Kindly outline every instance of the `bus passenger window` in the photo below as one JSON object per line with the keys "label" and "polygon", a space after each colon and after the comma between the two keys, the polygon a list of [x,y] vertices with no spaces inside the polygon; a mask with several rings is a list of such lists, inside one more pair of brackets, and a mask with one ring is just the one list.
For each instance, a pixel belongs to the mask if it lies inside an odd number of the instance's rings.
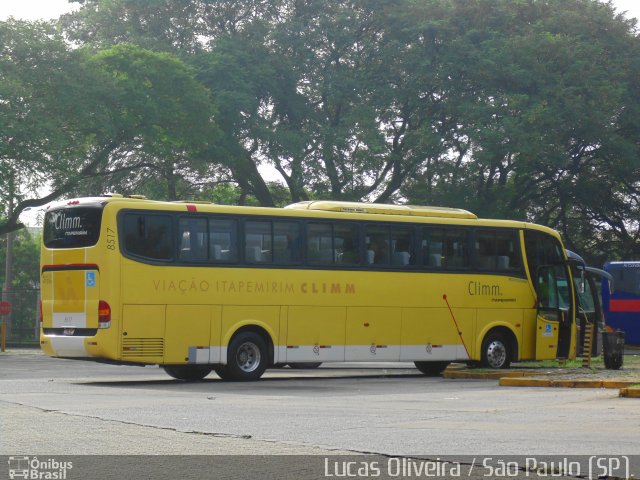
{"label": "bus passenger window", "polygon": [[193,261],[206,261],[208,256],[207,247],[207,220],[203,218],[180,217],[178,229],[180,243],[179,256],[180,260]]}
{"label": "bus passenger window", "polygon": [[272,243],[272,227],[271,222],[265,221],[249,221],[245,223],[245,259],[247,263],[271,263],[273,254]]}
{"label": "bus passenger window", "polygon": [[425,228],[423,230],[423,237],[421,247],[423,265],[432,268],[442,268],[443,264],[443,255],[444,233],[443,229]]}
{"label": "bus passenger window", "polygon": [[375,225],[366,227],[367,249],[367,261],[369,264],[382,265],[388,265],[390,258],[389,231],[389,227],[378,225]]}
{"label": "bus passenger window", "polygon": [[519,244],[519,236],[517,231],[508,231],[498,231],[496,234],[496,255],[497,253],[496,265],[498,271],[522,271],[522,265]]}
{"label": "bus passenger window", "polygon": [[134,255],[151,259],[162,260],[170,260],[173,256],[173,238],[171,217],[165,215],[141,214],[127,214],[124,219],[124,224],[125,250],[129,253]]}
{"label": "bus passenger window", "polygon": [[313,264],[334,264],[336,254],[333,245],[332,231],[333,229],[331,224],[319,224],[309,223],[307,229],[307,249],[309,262]]}
{"label": "bus passenger window", "polygon": [[495,232],[491,231],[477,231],[475,238],[475,255],[476,265],[479,270],[488,271],[495,271],[497,266],[496,259],[496,253],[495,246],[496,248]]}
{"label": "bus passenger window", "polygon": [[444,250],[445,268],[450,268],[457,269],[469,267],[468,242],[466,230],[452,230],[454,229],[446,231]]}
{"label": "bus passenger window", "polygon": [[405,266],[414,264],[413,244],[411,232],[411,229],[407,228],[391,228],[391,246],[392,250],[391,263],[396,266]]}
{"label": "bus passenger window", "polygon": [[211,218],[209,221],[209,243],[210,241],[209,257],[213,262],[233,263],[238,261],[237,236],[237,221],[223,219]]}
{"label": "bus passenger window", "polygon": [[358,233],[357,226],[349,224],[343,225],[339,224],[334,226],[334,247],[336,248],[337,254],[336,258],[339,263],[349,265],[359,264],[360,262],[358,246]]}
{"label": "bus passenger window", "polygon": [[300,224],[296,222],[274,222],[274,243],[273,247],[274,255],[274,263],[282,265],[294,264],[299,263],[302,259],[302,241]]}

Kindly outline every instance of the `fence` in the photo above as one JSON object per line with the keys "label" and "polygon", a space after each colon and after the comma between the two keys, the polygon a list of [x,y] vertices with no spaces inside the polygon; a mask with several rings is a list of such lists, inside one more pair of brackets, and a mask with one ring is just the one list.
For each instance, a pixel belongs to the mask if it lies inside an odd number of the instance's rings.
{"label": "fence", "polygon": [[0,318],[6,325],[6,342],[7,346],[19,347],[36,346],[39,344],[39,311],[40,289],[13,289],[13,290],[2,292],[2,299],[11,304],[11,313]]}

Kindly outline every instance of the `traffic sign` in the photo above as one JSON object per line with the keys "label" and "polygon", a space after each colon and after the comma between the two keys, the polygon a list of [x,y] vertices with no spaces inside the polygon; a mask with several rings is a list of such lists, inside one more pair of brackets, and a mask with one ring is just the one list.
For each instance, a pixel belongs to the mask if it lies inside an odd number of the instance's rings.
{"label": "traffic sign", "polygon": [[9,315],[11,312],[11,303],[6,301],[0,301],[0,315]]}

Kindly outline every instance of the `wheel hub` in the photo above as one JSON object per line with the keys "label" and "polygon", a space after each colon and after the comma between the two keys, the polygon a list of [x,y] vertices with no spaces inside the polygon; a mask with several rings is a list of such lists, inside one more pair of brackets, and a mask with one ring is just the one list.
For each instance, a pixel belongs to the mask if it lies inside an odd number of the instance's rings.
{"label": "wheel hub", "polygon": [[489,365],[493,368],[501,368],[505,364],[506,360],[506,348],[504,344],[499,341],[495,340],[490,343],[487,349],[487,361]]}
{"label": "wheel hub", "polygon": [[251,342],[244,342],[238,349],[236,359],[238,367],[245,372],[251,372],[259,367],[261,355],[258,346]]}

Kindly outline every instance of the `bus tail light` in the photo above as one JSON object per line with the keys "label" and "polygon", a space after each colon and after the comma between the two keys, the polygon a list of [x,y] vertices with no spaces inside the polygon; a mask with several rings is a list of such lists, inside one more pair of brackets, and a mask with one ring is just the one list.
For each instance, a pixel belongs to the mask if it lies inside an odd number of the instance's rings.
{"label": "bus tail light", "polygon": [[106,301],[100,300],[98,307],[98,328],[103,329],[110,327],[111,317],[111,310],[110,306]]}
{"label": "bus tail light", "polygon": [[39,323],[41,330],[43,327],[43,313],[42,306],[42,302],[40,299],[39,304]]}

